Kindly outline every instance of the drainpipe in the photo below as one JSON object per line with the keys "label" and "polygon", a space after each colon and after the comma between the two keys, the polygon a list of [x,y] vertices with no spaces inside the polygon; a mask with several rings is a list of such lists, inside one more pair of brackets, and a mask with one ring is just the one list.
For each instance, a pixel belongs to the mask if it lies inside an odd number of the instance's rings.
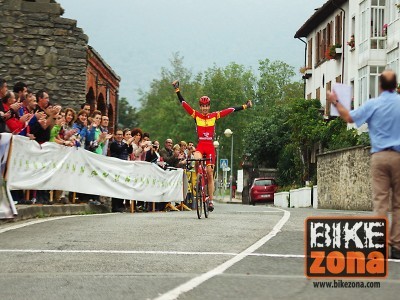
{"label": "drainpipe", "polygon": [[[306,66],[307,60],[306,62],[307,54],[307,43],[299,37],[300,38],[296,38],[305,44],[304,57],[304,65],[306,68],[307,64]],[[304,99],[306,99],[306,80],[304,77],[303,81],[304,81],[303,87]]]}
{"label": "drainpipe", "polygon": [[345,10],[344,10],[339,6],[336,4],[334,0],[332,0],[332,4],[338,9],[340,9],[343,13],[343,19],[342,24],[343,28],[342,33],[342,70],[341,83],[345,82],[344,81],[344,69],[345,53],[344,49],[345,37],[345,14],[346,16]]}
{"label": "drainpipe", "polygon": [[114,117],[115,121],[114,126],[114,132],[116,132],[119,127],[118,125],[119,123],[119,91],[117,90],[116,89],[115,106],[115,113]]}

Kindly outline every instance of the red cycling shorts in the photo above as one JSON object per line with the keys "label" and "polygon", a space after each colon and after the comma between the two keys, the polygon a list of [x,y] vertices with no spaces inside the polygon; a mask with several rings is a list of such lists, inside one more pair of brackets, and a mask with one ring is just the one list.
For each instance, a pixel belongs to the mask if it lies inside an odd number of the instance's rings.
{"label": "red cycling shorts", "polygon": [[211,154],[211,164],[208,160],[207,163],[207,165],[215,165],[215,149],[212,143],[213,142],[207,142],[199,141],[199,142],[196,148],[196,151],[200,152],[203,156],[206,155],[206,158],[209,158]]}

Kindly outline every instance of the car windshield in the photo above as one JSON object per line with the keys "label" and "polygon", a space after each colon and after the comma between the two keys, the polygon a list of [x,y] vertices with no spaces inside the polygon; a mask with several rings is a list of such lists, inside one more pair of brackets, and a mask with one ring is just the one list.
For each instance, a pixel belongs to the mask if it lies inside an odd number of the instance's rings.
{"label": "car windshield", "polygon": [[255,181],[255,184],[253,185],[260,186],[273,185],[275,184],[274,180],[270,179],[262,179],[264,180],[259,180]]}

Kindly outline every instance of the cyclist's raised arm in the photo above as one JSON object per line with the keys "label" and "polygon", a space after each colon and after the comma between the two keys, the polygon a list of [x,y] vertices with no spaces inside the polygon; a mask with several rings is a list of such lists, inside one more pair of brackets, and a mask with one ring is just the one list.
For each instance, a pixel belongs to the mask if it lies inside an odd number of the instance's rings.
{"label": "cyclist's raised arm", "polygon": [[172,84],[174,88],[179,100],[186,111],[186,112],[194,118],[195,118],[195,111],[186,101],[183,97],[180,92],[179,83],[178,79],[177,81],[176,79]]}
{"label": "cyclist's raised arm", "polygon": [[251,100],[249,100],[246,102],[247,103],[240,106],[235,107],[227,108],[219,112],[219,118],[225,117],[226,116],[233,112],[235,112],[247,109],[252,107],[252,103]]}
{"label": "cyclist's raised arm", "polygon": [[182,104],[183,101],[184,102],[186,102],[182,95],[181,95],[179,86],[179,82],[180,81],[176,80],[172,82],[172,84],[175,90],[176,95],[177,94],[178,98]]}

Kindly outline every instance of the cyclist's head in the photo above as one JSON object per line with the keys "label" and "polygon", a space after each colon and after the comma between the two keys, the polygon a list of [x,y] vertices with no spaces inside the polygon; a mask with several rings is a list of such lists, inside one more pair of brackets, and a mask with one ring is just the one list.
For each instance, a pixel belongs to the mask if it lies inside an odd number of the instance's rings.
{"label": "cyclist's head", "polygon": [[201,106],[205,106],[210,105],[210,98],[207,96],[202,96],[199,100],[199,105]]}

